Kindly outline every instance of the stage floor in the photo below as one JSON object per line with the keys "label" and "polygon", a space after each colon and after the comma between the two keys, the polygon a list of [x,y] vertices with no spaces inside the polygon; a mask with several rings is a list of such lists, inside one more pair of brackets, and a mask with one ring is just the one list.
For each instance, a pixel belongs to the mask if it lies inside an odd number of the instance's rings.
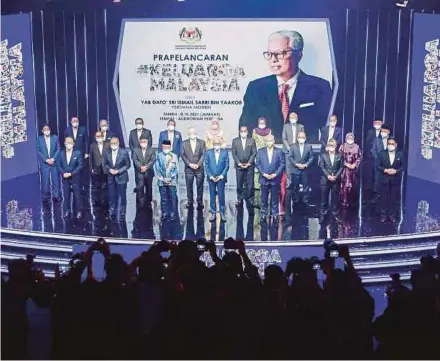
{"label": "stage floor", "polygon": [[[219,240],[229,237],[237,237],[251,241],[270,240],[313,240],[325,238],[324,231],[318,222],[320,197],[319,180],[319,169],[315,166],[310,175],[310,185],[311,189],[310,204],[308,208],[301,206],[295,210],[291,223],[281,222],[266,229],[261,229],[258,209],[254,218],[249,218],[247,210],[237,210],[235,206],[236,199],[235,170],[231,167],[229,172],[226,197],[227,211],[227,223],[208,222],[209,210],[209,193],[205,181],[205,207],[203,211],[188,211],[185,207],[187,203],[185,183],[182,170],[179,179],[179,219],[172,224],[160,224],[160,200],[157,186],[154,181],[152,210],[147,212],[136,208],[136,198],[133,192],[134,184],[133,168],[129,169],[130,181],[127,189],[128,195],[127,215],[125,221],[112,223],[105,219],[103,210],[94,208],[89,195],[84,195],[86,207],[82,220],[70,219],[66,220],[62,219],[62,204],[52,203],[45,205],[41,203],[39,174],[32,174],[11,180],[2,182],[2,204],[1,221],[2,227],[17,229],[69,234],[125,238],[168,239],[194,239],[200,237]],[[440,231],[440,203],[437,198],[440,193],[440,185],[410,177],[406,182],[406,188],[403,192],[402,220],[392,224],[381,224],[377,208],[368,201],[361,201],[359,206],[341,211],[341,224],[332,226],[332,237],[337,238],[359,238]]]}

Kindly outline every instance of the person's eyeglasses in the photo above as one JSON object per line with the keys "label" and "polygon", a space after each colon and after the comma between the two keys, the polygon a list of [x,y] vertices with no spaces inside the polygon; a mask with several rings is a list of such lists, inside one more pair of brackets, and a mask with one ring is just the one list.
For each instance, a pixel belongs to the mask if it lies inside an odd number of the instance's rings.
{"label": "person's eyeglasses", "polygon": [[270,51],[263,52],[263,55],[266,60],[270,60],[274,57],[277,59],[282,59],[286,58],[287,54],[288,54],[294,51],[291,49],[287,50],[284,50],[280,52],[268,52]]}

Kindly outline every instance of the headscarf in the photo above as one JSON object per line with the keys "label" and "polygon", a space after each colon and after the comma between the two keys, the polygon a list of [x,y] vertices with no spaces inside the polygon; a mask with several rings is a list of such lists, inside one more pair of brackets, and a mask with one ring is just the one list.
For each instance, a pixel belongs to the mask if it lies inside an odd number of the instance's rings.
{"label": "headscarf", "polygon": [[[271,129],[267,127],[267,120],[263,118],[258,118],[257,123],[257,127],[255,129],[255,133],[260,136],[264,137],[268,135],[271,131]],[[262,129],[258,127],[260,120],[264,120],[266,125],[266,127]]]}
{"label": "headscarf", "polygon": [[[209,127],[208,125],[207,133],[210,138],[214,138],[218,136],[222,137],[222,131],[219,123],[219,119],[215,118],[214,117],[211,121]],[[213,125],[217,124],[217,129],[215,129],[214,130]]]}
{"label": "headscarf", "polygon": [[345,150],[356,153],[359,148],[358,144],[355,143],[355,142],[352,144],[348,144],[347,140],[351,137],[351,138],[355,139],[354,134],[352,133],[347,133],[345,137],[345,142],[343,146]]}

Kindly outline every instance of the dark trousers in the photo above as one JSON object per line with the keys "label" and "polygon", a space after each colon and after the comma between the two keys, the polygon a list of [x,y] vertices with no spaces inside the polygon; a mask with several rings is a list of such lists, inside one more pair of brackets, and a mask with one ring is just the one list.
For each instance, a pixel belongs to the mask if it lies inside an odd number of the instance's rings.
{"label": "dark trousers", "polygon": [[330,201],[329,200],[329,195],[331,198],[331,209],[333,217],[338,217],[339,213],[339,196],[340,182],[332,182],[328,181],[324,184],[321,183],[321,217],[323,218],[327,215]]}
{"label": "dark trousers", "polygon": [[215,215],[217,211],[216,202],[216,194],[218,197],[220,211],[221,218],[225,218],[226,213],[225,198],[225,190],[226,182],[223,180],[216,182],[210,180],[208,181],[210,196],[210,209],[211,217]]}
{"label": "dark trousers", "polygon": [[41,175],[41,180],[42,194],[43,198],[50,198],[50,185],[52,185],[52,195],[55,199],[60,197],[60,181],[59,179],[60,175],[55,165],[51,166],[47,164],[43,164],[40,169]]}
{"label": "dark trousers", "polygon": [[91,174],[91,194],[92,200],[95,206],[104,206],[108,205],[108,195],[107,178],[107,174]]}
{"label": "dark trousers", "polygon": [[159,190],[161,198],[162,221],[175,221],[177,214],[177,186],[159,186]]}
{"label": "dark trousers", "polygon": [[382,182],[378,183],[377,190],[380,196],[381,216],[396,216],[397,209],[398,203],[400,199],[400,182],[389,180],[385,181],[387,182]]}
{"label": "dark trousers", "polygon": [[81,191],[83,195],[87,196],[90,184],[90,175],[89,158],[83,158],[83,167],[80,171],[81,177]]}
{"label": "dark trousers", "polygon": [[236,168],[237,192],[237,199],[240,203],[245,200],[248,208],[253,207],[254,201],[254,171],[255,171],[254,167],[250,167],[246,169],[242,169]]}
{"label": "dark trousers", "polygon": [[119,214],[122,216],[126,214],[127,196],[127,183],[122,184],[118,184],[115,180],[113,176],[108,178],[109,202],[109,211],[111,218],[117,216],[118,204],[120,200]]}
{"label": "dark trousers", "polygon": [[270,213],[271,216],[279,216],[279,197],[281,188],[280,184],[270,184],[266,185],[261,185],[261,220],[265,220],[268,213],[268,205],[269,193],[271,197],[270,208],[271,208]]}
{"label": "dark trousers", "polygon": [[152,195],[152,190],[153,176],[150,171],[145,173],[138,173],[137,178],[137,199],[140,206],[143,207],[150,205],[151,207]]}
{"label": "dark trousers", "polygon": [[303,170],[298,173],[291,174],[291,179],[291,188],[290,186],[292,203],[295,205],[299,202],[299,185],[302,184],[303,186],[303,201],[304,203],[308,203],[308,176],[307,171]]}
{"label": "dark trousers", "polygon": [[[81,184],[80,180],[75,178],[75,174],[72,178],[66,179],[63,178],[62,183],[64,201],[63,202],[63,210],[65,213],[70,211],[74,209],[78,212],[82,210]],[[73,197],[73,207],[71,207],[72,195]],[[79,178],[82,176],[79,174],[76,175]]]}
{"label": "dark trousers", "polygon": [[203,191],[204,175],[204,171],[194,171],[186,170],[185,173],[185,180],[186,184],[187,192],[188,203],[193,203],[194,199],[194,194],[193,190],[194,178],[196,181],[196,185],[197,197],[196,199],[198,204],[203,203]]}

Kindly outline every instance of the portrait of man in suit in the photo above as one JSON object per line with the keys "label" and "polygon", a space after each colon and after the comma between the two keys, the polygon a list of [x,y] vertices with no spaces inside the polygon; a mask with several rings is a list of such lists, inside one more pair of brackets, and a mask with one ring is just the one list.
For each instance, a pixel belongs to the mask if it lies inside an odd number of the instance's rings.
{"label": "portrait of man in suit", "polygon": [[272,131],[276,144],[281,144],[283,127],[288,120],[288,116],[291,112],[295,112],[301,120],[309,136],[310,142],[318,141],[318,130],[325,125],[330,109],[332,91],[329,82],[321,78],[307,74],[300,68],[300,63],[303,57],[304,39],[299,32],[291,30],[281,30],[271,34],[269,37],[267,50],[262,53],[268,63],[271,75],[251,81],[248,85],[244,98],[244,104],[239,124],[247,126],[251,129],[255,128],[258,117],[265,117],[268,121],[268,126]]}

